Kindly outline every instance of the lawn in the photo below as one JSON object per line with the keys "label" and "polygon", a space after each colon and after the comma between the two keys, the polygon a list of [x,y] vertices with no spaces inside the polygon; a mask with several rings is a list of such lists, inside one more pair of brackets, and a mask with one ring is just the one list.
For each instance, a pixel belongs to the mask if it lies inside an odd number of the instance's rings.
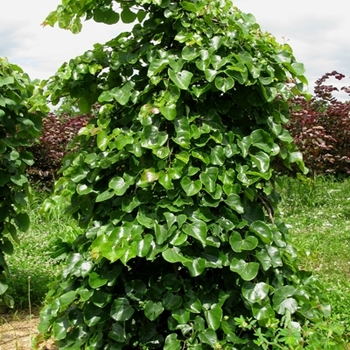
{"label": "lawn", "polygon": [[344,327],[344,337],[350,340],[350,256],[349,252],[350,242],[350,178],[338,182],[333,178],[320,177],[313,180],[308,178],[292,179],[284,178],[278,188],[282,196],[282,202],[276,215],[289,226],[292,241],[300,251],[300,264],[302,268],[311,271],[319,278],[326,290],[332,309],[332,317],[336,323]]}
{"label": "lawn", "polygon": [[[350,180],[338,181],[332,178],[319,177],[314,180],[307,178],[292,179],[288,178],[282,178],[277,188],[283,197],[278,210],[275,214],[277,218],[283,221],[289,226],[291,238],[295,245],[300,251],[300,267],[314,272],[323,285],[332,308],[332,318],[325,326],[330,334],[339,332],[343,332],[342,337],[350,341],[350,256],[349,252],[350,232]],[[20,245],[15,245],[15,253],[7,259],[12,276],[9,291],[15,300],[16,310],[28,310],[36,306],[40,306],[48,289],[48,284],[54,280],[61,270],[61,260],[52,254],[59,247],[63,247],[61,240],[68,242],[72,242],[79,231],[74,221],[63,214],[63,205],[59,205],[48,212],[43,212],[42,205],[46,196],[36,194],[29,208],[32,224],[29,231],[20,235]]]}

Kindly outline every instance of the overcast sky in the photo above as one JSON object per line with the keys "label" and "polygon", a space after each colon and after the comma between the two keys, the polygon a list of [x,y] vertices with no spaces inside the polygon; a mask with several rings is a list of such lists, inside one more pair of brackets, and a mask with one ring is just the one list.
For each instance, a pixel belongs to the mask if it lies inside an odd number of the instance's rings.
{"label": "overcast sky", "polygon": [[[244,12],[253,13],[263,30],[273,34],[280,43],[288,42],[291,46],[298,61],[304,63],[306,68],[306,76],[310,83],[310,91],[312,91],[314,81],[325,73],[335,70],[346,75],[342,85],[350,85],[350,38],[348,4],[348,0],[325,1],[309,0],[237,0],[233,3]],[[59,0],[0,0],[0,56],[6,56],[10,61],[19,65],[33,78],[43,79],[53,75],[61,64],[91,48],[94,43],[99,42],[103,43],[124,30],[121,24],[110,26],[89,21],[85,23],[82,33],[75,35],[69,32],[58,28],[42,27],[41,24],[48,13],[56,8]]]}

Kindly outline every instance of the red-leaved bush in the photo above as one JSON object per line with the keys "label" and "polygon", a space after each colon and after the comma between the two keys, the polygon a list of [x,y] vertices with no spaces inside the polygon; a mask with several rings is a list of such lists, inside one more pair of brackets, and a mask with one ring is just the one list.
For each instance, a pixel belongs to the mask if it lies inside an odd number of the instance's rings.
{"label": "red-leaved bush", "polygon": [[27,168],[27,173],[32,184],[36,184],[40,188],[50,189],[58,175],[57,173],[61,167],[63,158],[69,151],[67,146],[73,139],[81,128],[87,124],[92,117],[90,114],[73,116],[73,118],[67,114],[58,115],[51,113],[43,119],[42,133],[40,138],[40,142],[27,148],[32,154],[35,162],[33,166]]}
{"label": "red-leaved bush", "polygon": [[[305,163],[312,175],[321,174],[350,174],[350,101],[342,102],[332,94],[339,89],[325,83],[331,76],[338,80],[342,80],[345,76],[335,71],[326,74],[316,81],[314,92],[314,96],[308,101],[303,97],[297,97],[291,101],[291,118],[286,127],[290,132],[298,148],[303,154]],[[350,87],[343,87],[340,89],[350,95]]]}

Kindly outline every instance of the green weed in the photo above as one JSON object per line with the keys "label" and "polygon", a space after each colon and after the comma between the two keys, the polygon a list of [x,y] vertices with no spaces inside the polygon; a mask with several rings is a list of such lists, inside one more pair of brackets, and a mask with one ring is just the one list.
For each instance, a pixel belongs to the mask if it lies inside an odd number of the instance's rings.
{"label": "green weed", "polygon": [[14,299],[16,309],[29,308],[29,297],[28,290],[30,286],[30,300],[33,305],[40,306],[48,290],[48,286],[60,272],[62,268],[53,255],[59,242],[73,240],[77,234],[76,223],[64,214],[63,203],[58,203],[55,207],[51,206],[49,211],[44,212],[42,204],[47,198],[49,194],[35,193],[31,202],[28,208],[31,224],[30,229],[24,233],[19,233],[20,244],[14,243],[14,254],[6,257],[10,269],[9,293]]}

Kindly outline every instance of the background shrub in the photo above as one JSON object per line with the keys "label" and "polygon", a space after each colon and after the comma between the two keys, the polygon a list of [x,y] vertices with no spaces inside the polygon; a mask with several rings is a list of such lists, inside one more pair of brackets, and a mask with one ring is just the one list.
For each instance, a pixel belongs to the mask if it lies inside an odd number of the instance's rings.
{"label": "background shrub", "polygon": [[[335,71],[325,74],[325,75],[316,81],[314,92],[314,96],[309,100],[302,96],[295,97],[291,102],[291,118],[286,127],[294,138],[294,142],[302,153],[306,165],[310,170],[312,174],[350,174],[350,105],[349,101],[343,102],[332,95],[338,88],[326,84],[327,80],[332,77],[338,80],[342,80],[345,76]],[[350,93],[349,87],[342,87],[341,90]]]}
{"label": "background shrub", "polygon": [[41,135],[39,141],[26,149],[33,154],[34,164],[26,169],[30,182],[41,189],[52,189],[54,182],[58,177],[58,172],[62,165],[63,158],[71,151],[69,148],[69,144],[78,133],[81,128],[87,124],[92,117],[92,114],[81,114],[71,115],[67,113],[58,114],[50,113],[42,120],[43,125]]}

